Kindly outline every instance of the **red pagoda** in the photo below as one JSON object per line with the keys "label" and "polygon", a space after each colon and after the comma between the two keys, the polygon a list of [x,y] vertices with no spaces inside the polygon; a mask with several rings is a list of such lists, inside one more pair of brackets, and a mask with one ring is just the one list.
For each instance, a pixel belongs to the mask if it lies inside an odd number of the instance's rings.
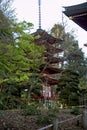
{"label": "red pagoda", "polygon": [[38,0],[39,10],[39,28],[34,34],[33,32],[34,36],[39,36],[39,38],[35,40],[35,44],[39,45],[40,46],[44,46],[45,48],[45,50],[44,55],[46,60],[45,64],[41,66],[40,71],[40,76],[43,83],[43,89],[41,98],[42,96],[45,99],[55,98],[55,94],[53,90],[53,87],[51,86],[58,85],[58,76],[61,72],[62,70],[59,68],[58,67],[59,63],[65,61],[61,58],[56,56],[58,55],[56,54],[60,55],[58,54],[64,51],[63,50],[59,48],[56,47],[56,43],[57,45],[59,44],[61,44],[59,43],[63,41],[60,39],[58,39],[52,36],[45,31],[41,29],[41,7],[40,9],[41,5],[41,0]]}
{"label": "red pagoda", "polygon": [[53,89],[52,91],[52,86],[57,85],[58,85],[58,80],[57,75],[59,75],[60,74],[62,70],[59,68],[55,66],[58,66],[59,63],[64,61],[63,58],[55,56],[57,55],[55,54],[58,54],[62,52],[63,52],[63,50],[59,48],[54,47],[62,42],[62,40],[60,39],[55,38],[49,34],[45,31],[41,29],[38,29],[34,34],[34,36],[38,36],[39,34],[40,38],[36,40],[35,39],[35,44],[42,46],[44,46],[46,50],[44,54],[46,61],[46,63],[45,64],[41,66],[40,71],[40,76],[43,82],[43,97],[46,98],[54,98],[55,96]]}

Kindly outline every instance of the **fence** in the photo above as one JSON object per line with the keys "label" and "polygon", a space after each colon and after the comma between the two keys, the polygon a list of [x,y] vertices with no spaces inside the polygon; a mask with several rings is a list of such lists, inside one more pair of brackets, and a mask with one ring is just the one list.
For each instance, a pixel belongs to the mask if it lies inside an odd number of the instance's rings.
{"label": "fence", "polygon": [[51,124],[47,126],[39,129],[37,130],[53,130],[53,124]]}
{"label": "fence", "polygon": [[79,115],[75,117],[62,121],[61,120],[58,124],[58,129],[54,129],[57,130],[71,130],[75,129],[75,128],[80,130],[80,127],[81,129],[83,122],[82,124],[83,120],[83,115],[81,115],[83,114]]}
{"label": "fence", "polygon": [[[58,122],[58,119],[55,119],[53,124],[51,124],[47,126],[37,130],[73,130],[74,129],[75,130],[75,126],[76,127],[78,127],[79,127],[78,130],[80,130],[80,129],[80,125],[84,124],[82,123],[83,121],[83,115],[82,114],[75,117],[62,121]],[[83,130],[87,130],[87,129],[85,129]],[[77,128],[76,129],[77,130],[78,129]],[[87,123],[87,122],[86,121],[86,123]],[[81,128],[81,130],[82,130],[82,129]]]}

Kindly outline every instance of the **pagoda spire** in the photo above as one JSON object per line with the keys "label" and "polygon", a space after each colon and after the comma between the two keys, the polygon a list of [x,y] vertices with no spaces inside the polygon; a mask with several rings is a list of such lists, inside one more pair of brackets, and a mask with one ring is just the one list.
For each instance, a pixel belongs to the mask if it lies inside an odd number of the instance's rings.
{"label": "pagoda spire", "polygon": [[41,29],[41,0],[38,0],[39,13],[39,29]]}

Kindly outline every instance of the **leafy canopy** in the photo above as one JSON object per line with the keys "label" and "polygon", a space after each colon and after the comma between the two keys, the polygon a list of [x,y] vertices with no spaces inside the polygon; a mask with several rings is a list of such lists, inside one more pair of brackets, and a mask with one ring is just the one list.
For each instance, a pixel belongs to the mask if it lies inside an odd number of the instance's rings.
{"label": "leafy canopy", "polygon": [[44,62],[44,59],[42,59],[42,54],[44,50],[43,48],[34,44],[34,36],[29,34],[31,26],[33,25],[24,21],[22,22],[17,24],[13,24],[12,28],[14,32],[13,33],[15,40],[14,45],[6,45],[0,44],[0,69],[0,82],[7,81],[10,79],[13,80],[19,81],[23,80],[27,80],[29,77],[29,73],[26,72],[28,71],[28,72],[32,69],[33,70],[38,70],[40,65]]}

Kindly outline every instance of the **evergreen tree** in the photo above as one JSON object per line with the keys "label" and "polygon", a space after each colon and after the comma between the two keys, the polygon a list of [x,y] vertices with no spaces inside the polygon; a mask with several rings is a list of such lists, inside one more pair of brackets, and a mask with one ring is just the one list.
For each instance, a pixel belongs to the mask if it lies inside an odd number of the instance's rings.
{"label": "evergreen tree", "polygon": [[65,105],[69,105],[67,106],[71,105],[75,105],[73,106],[78,105],[79,105],[79,93],[80,95],[79,90],[79,86],[78,88],[79,80],[79,74],[76,72],[70,69],[67,69],[63,70],[61,77],[59,81],[59,83],[57,89],[58,94],[60,91],[60,97],[59,95],[60,99],[60,101]]}
{"label": "evergreen tree", "polygon": [[[78,99],[81,94],[80,88],[82,87],[79,87],[84,85],[80,85],[82,80],[83,80],[84,83],[85,81],[85,85],[86,87],[86,82],[85,78],[86,80],[87,70],[86,72],[87,68],[87,61],[84,56],[84,52],[83,54],[82,49],[79,48],[78,42],[75,38],[72,32],[66,32],[65,27],[64,28],[62,24],[55,24],[53,28],[51,30],[51,34],[57,38],[61,38],[63,39],[63,43],[59,45],[58,43],[58,47],[62,48],[64,51],[64,52],[63,56],[65,60],[63,64],[62,63],[62,67],[64,70],[61,77],[61,83],[60,81],[57,89],[57,93],[58,91],[59,90],[60,92],[61,94],[61,99],[63,99],[63,101],[66,101],[66,104],[69,105],[69,100],[71,99],[70,96],[68,100],[68,97],[69,93],[72,95],[70,95],[73,99],[73,95],[76,95],[77,99]],[[77,76],[78,78],[78,82],[75,83],[76,84],[78,89],[77,90],[79,91],[79,95],[78,95],[76,90],[76,92],[73,92],[73,87],[75,86],[74,84],[75,81],[74,80],[76,77],[75,73],[78,73],[79,76]],[[73,83],[70,81],[72,80],[73,82]],[[64,96],[65,94],[65,98],[64,100]],[[71,84],[70,86],[71,82],[72,84],[72,86]],[[62,88],[62,86],[63,87],[63,91]],[[60,91],[59,89],[60,88],[61,88]],[[73,73],[73,77],[72,75]],[[69,79],[69,83],[68,81]],[[69,87],[71,88],[68,88]],[[72,94],[73,93],[75,94]]]}

